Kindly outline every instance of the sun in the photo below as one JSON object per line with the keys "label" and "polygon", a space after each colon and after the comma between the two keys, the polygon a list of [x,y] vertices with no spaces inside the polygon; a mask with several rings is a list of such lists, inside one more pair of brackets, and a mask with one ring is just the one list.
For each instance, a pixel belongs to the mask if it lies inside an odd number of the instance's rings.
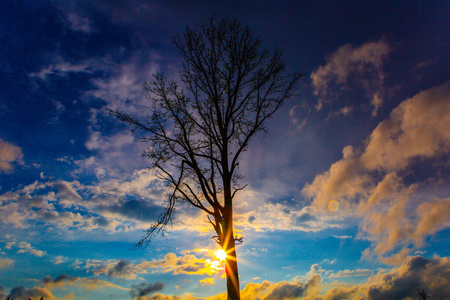
{"label": "sun", "polygon": [[225,260],[227,257],[227,253],[222,249],[218,249],[220,250],[215,251],[215,256],[221,261]]}

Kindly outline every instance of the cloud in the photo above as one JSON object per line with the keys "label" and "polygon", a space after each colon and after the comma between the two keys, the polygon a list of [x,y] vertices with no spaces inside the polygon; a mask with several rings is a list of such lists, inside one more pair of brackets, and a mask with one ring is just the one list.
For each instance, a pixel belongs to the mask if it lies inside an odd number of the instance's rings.
{"label": "cloud", "polygon": [[[446,299],[450,297],[450,257],[441,257],[426,258],[419,256],[410,256],[405,259],[399,267],[388,270],[382,270],[374,275],[368,270],[349,270],[341,271],[342,276],[330,275],[331,280],[349,276],[370,276],[366,281],[356,284],[342,283],[335,280],[331,283],[323,284],[325,277],[319,265],[313,265],[307,276],[299,276],[290,281],[271,282],[265,281],[258,283],[248,283],[241,291],[241,298],[252,300],[270,300],[293,299],[316,300],[360,300],[364,299],[371,300],[391,299],[406,300],[417,299],[417,289],[424,289],[434,299]],[[147,300],[190,300],[194,299],[221,300],[227,299],[227,294],[220,294],[206,298],[192,297],[188,295],[182,296],[168,296],[156,294],[147,298]]]}
{"label": "cloud", "polygon": [[131,296],[136,298],[143,297],[162,290],[164,288],[164,284],[160,282],[155,282],[154,284],[150,283],[148,283],[142,282],[144,283],[138,284],[139,285],[133,284],[131,287]]}
{"label": "cloud", "polygon": [[324,213],[311,207],[298,207],[283,203],[271,203],[269,200],[271,196],[248,189],[241,192],[237,195],[235,209],[235,226],[241,230],[269,231],[278,230],[295,230],[309,232],[316,232],[328,228],[336,228],[341,226],[338,223],[339,217]]}
{"label": "cloud", "polygon": [[166,188],[163,182],[152,173],[146,170],[135,170],[130,176],[126,176],[119,179],[105,179],[90,185],[84,185],[77,181],[48,181],[41,183],[37,181],[22,188],[9,192],[0,195],[0,223],[9,224],[17,228],[27,228],[31,225],[38,226],[53,226],[59,229],[72,229],[90,231],[99,229],[111,232],[148,228],[152,222],[156,220],[158,213],[162,208],[164,195]]}
{"label": "cloud", "polygon": [[14,164],[22,164],[23,153],[20,147],[14,145],[7,142],[0,138],[0,172],[11,172],[14,168]]}
{"label": "cloud", "polygon": [[443,84],[421,92],[409,99],[404,101],[396,108],[391,113],[388,119],[380,123],[372,133],[369,138],[368,144],[361,158],[362,163],[370,170],[382,169],[387,171],[402,169],[406,167],[414,157],[420,157],[427,158],[448,152],[450,145],[450,131],[446,129],[450,127],[450,81]]}
{"label": "cloud", "polygon": [[210,259],[200,258],[195,257],[197,256],[191,255],[178,256],[174,253],[169,253],[164,256],[164,259],[160,260],[150,261],[140,263],[138,266],[142,268],[154,268],[159,270],[164,273],[171,272],[176,275],[179,274],[202,275],[211,275],[217,272],[218,270]]}
{"label": "cloud", "polygon": [[61,256],[57,256],[53,258],[52,262],[56,265],[64,263],[67,261],[67,257]]}
{"label": "cloud", "polygon": [[215,283],[214,278],[210,277],[212,278],[206,278],[199,281],[202,286],[207,286],[216,284]]}
{"label": "cloud", "polygon": [[368,97],[371,99],[371,104],[373,107],[372,116],[376,115],[383,102],[382,98],[384,78],[383,65],[393,48],[385,41],[382,39],[378,41],[366,43],[356,48],[349,44],[342,46],[328,57],[326,64],[321,66],[311,74],[312,84],[315,95],[320,97],[316,108],[319,109],[326,103],[331,103],[338,94],[340,90],[347,89],[351,86],[357,86],[363,89]]}
{"label": "cloud", "polygon": [[43,278],[41,282],[45,288],[51,290],[57,288],[63,287],[67,285],[71,286],[73,285],[86,288],[88,291],[96,289],[113,288],[124,290],[129,290],[113,283],[95,278],[89,278],[75,277],[71,275],[66,274],[62,274],[54,279],[53,280],[51,276],[47,275]]}
{"label": "cloud", "polygon": [[0,259],[0,269],[6,268],[10,266],[14,263],[14,260],[13,260],[6,258],[4,259]]}
{"label": "cloud", "polygon": [[93,260],[88,260],[85,264],[84,268],[91,272],[95,275],[105,274],[105,275],[114,277],[118,278],[131,279],[129,280],[136,279],[136,275],[139,274],[148,273],[145,269],[135,264],[133,264],[123,259],[119,260],[111,260],[107,261]]}
{"label": "cloud", "polygon": [[21,242],[17,244],[17,248],[19,248],[19,250],[15,253],[26,253],[30,254],[34,256],[41,257],[45,255],[46,253],[46,251],[37,250],[37,249],[31,246],[32,245],[26,242]]}
{"label": "cloud", "polygon": [[145,261],[138,263],[132,263],[123,259],[119,260],[111,260],[107,261],[95,260],[87,260],[84,267],[87,271],[92,273],[97,276],[102,274],[118,278],[130,279],[131,280],[137,278],[137,274],[146,274],[150,268],[152,273],[157,272],[178,274],[201,275],[211,275],[220,270],[219,265],[210,259],[204,258],[198,258],[193,255],[188,255],[178,256],[174,253],[167,253],[162,260]]}
{"label": "cloud", "polygon": [[67,21],[69,22],[70,26],[70,27],[73,31],[77,31],[89,34],[93,32],[92,25],[92,21],[87,18],[82,16],[75,12],[72,12],[67,14]]}
{"label": "cloud", "polygon": [[94,71],[103,69],[102,65],[97,61],[83,61],[76,63],[72,63],[67,61],[61,56],[57,55],[53,60],[48,66],[42,68],[38,72],[34,72],[27,74],[32,78],[38,78],[42,80],[47,80],[51,76],[61,76],[65,77],[70,74],[77,73],[85,73],[92,74]]}
{"label": "cloud", "polygon": [[389,272],[385,273],[380,272],[370,280],[375,281],[368,288],[367,295],[369,299],[377,300],[386,299],[403,299],[417,297],[417,288],[425,288],[428,294],[432,295],[433,299],[445,299],[450,297],[450,286],[449,282],[450,274],[450,257],[436,257],[429,259],[419,256],[413,257],[407,257],[403,262],[400,267]]}
{"label": "cloud", "polygon": [[338,273],[330,275],[330,278],[335,278],[350,277],[369,276],[373,275],[373,273],[371,270],[365,269],[358,269],[356,270],[347,270],[339,271]]}
{"label": "cloud", "polygon": [[19,286],[12,289],[11,288],[10,294],[6,296],[17,300],[25,300],[31,297],[36,298],[44,297],[46,299],[55,299],[52,293],[48,290],[44,288],[39,287],[35,287],[31,289],[26,289],[22,286]]}
{"label": "cloud", "polygon": [[[298,280],[288,281],[283,281],[275,283],[264,281],[260,284],[252,283],[247,284],[243,290],[241,290],[241,299],[276,300],[284,299],[288,300],[293,299],[321,299],[319,298],[312,298],[319,294],[321,284],[320,281],[320,275],[314,275],[314,276],[306,280],[306,282],[302,282]],[[226,294],[220,294],[213,297],[208,297],[207,300],[218,299],[223,300],[227,299]]]}
{"label": "cloud", "polygon": [[52,186],[58,190],[55,196],[59,201],[57,202],[65,207],[79,206],[78,205],[83,200],[77,192],[76,189],[80,184],[76,181],[73,182],[59,181],[52,184]]}
{"label": "cloud", "polygon": [[107,77],[96,78],[92,79],[93,89],[87,92],[85,96],[101,99],[107,103],[109,108],[114,109],[120,108],[124,109],[126,107],[128,113],[133,113],[140,112],[139,109],[146,111],[145,104],[147,102],[145,90],[143,88],[143,84],[152,79],[152,74],[156,74],[160,68],[158,62],[160,57],[157,53],[150,51],[137,51],[128,56],[127,61],[113,64],[110,69]]}
{"label": "cloud", "polygon": [[[441,163],[443,157],[450,149],[450,106],[450,81],[421,92],[411,98],[404,101],[391,112],[390,116],[376,127],[363,147],[358,149],[348,146],[343,149],[343,158],[332,165],[329,170],[316,176],[312,183],[304,186],[302,194],[313,199],[312,207],[326,212],[329,201],[336,200],[340,205],[339,215],[355,215],[363,218],[359,237],[367,233],[374,246],[363,253],[365,257],[386,255],[401,246],[398,253],[383,261],[387,263],[400,263],[411,250],[410,246],[421,247],[426,237],[450,226],[446,221],[443,213],[449,206],[449,197],[440,197],[436,190],[431,192],[426,185],[437,186],[446,179],[439,176],[441,167],[445,169],[447,162]],[[417,164],[426,161],[433,170],[431,178],[415,182],[405,178],[414,173]],[[422,169],[427,167],[420,165]],[[444,193],[448,191],[444,187]]]}

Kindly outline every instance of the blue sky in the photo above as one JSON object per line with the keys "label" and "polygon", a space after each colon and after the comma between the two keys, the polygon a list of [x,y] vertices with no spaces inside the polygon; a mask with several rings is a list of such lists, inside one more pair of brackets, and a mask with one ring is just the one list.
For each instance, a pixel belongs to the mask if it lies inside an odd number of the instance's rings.
{"label": "blue sky", "polygon": [[204,215],[191,207],[179,207],[167,237],[156,237],[146,249],[131,249],[162,211],[166,186],[147,167],[149,163],[140,157],[145,145],[134,142],[130,130],[107,113],[106,107],[142,115],[148,102],[143,85],[156,72],[162,71],[176,79],[182,63],[170,38],[188,25],[214,14],[218,17],[235,17],[252,28],[268,48],[282,47],[288,71],[304,73],[295,95],[267,124],[270,133],[253,139],[239,166],[247,187],[235,201],[235,224],[245,238],[237,250],[243,299],[416,299],[416,289],[423,288],[435,299],[450,298],[450,196],[449,183],[450,117],[450,4],[446,1],[202,1],[5,1],[0,3],[0,211],[0,298],[44,299],[222,299],[225,288],[223,265],[214,254],[216,247]]}

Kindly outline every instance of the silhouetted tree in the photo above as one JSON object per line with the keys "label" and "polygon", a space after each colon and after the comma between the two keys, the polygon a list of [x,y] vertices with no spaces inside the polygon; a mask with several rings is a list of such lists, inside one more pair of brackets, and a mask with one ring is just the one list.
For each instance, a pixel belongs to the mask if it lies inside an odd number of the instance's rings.
{"label": "silhouetted tree", "polygon": [[217,234],[213,239],[227,252],[226,265],[228,299],[240,299],[238,270],[235,245],[243,240],[234,236],[233,221],[233,202],[237,192],[245,188],[239,182],[240,177],[237,171],[241,155],[247,148],[253,136],[259,132],[266,132],[264,124],[283,104],[291,96],[296,82],[300,78],[300,74],[286,75],[281,49],[270,51],[262,47],[262,42],[249,27],[243,25],[235,19],[221,19],[209,18],[186,29],[181,35],[175,35],[173,41],[182,57],[182,68],[179,82],[167,79],[163,73],[156,74],[151,82],[144,85],[147,90],[151,112],[144,119],[119,110],[110,111],[115,117],[133,126],[133,133],[138,141],[148,143],[148,150],[142,155],[150,159],[152,168],[157,171],[158,176],[168,182],[172,192],[168,197],[167,207],[156,223],[147,232],[137,246],[146,246],[153,235],[159,232],[163,233],[168,223],[172,221],[176,204],[185,200],[193,206],[206,212],[208,220]]}

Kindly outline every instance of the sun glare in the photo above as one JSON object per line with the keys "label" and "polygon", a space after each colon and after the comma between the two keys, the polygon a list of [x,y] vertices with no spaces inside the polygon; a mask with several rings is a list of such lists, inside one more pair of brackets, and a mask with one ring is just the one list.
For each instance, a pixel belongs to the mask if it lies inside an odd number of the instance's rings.
{"label": "sun glare", "polygon": [[220,249],[215,252],[215,256],[221,261],[225,260],[227,258],[227,254],[226,253],[223,249]]}

